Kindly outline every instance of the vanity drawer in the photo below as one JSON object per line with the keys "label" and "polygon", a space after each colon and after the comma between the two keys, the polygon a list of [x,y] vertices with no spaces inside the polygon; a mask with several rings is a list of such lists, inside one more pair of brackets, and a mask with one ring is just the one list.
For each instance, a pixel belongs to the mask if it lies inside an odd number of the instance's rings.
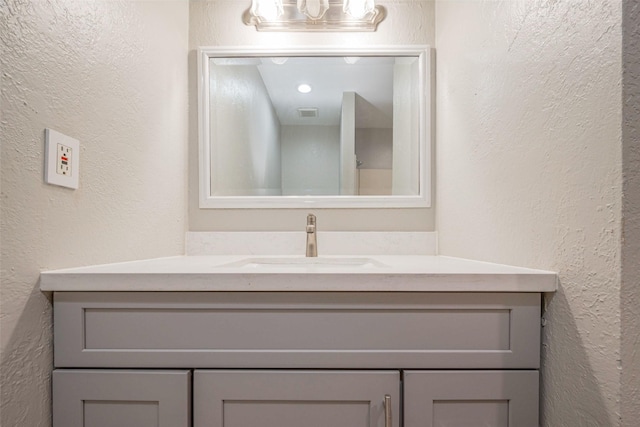
{"label": "vanity drawer", "polygon": [[54,298],[54,343],[56,367],[134,367],[270,368],[455,369],[539,368],[539,337],[540,293],[410,293],[202,292],[56,292]]}

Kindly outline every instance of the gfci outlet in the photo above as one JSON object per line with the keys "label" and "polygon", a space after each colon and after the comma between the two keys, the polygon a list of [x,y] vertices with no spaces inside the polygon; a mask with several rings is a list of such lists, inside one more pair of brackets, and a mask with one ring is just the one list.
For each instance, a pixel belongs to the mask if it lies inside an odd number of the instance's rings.
{"label": "gfci outlet", "polygon": [[70,188],[77,189],[79,184],[79,141],[51,129],[45,129],[45,182],[51,184]]}
{"label": "gfci outlet", "polygon": [[73,150],[71,147],[58,143],[57,146],[56,167],[56,171],[58,174],[71,176],[71,171]]}

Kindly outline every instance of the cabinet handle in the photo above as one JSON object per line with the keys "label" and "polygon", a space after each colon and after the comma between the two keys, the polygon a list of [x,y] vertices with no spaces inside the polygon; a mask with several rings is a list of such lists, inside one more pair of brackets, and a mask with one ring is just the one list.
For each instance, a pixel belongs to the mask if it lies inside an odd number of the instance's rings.
{"label": "cabinet handle", "polygon": [[391,402],[391,396],[389,395],[385,395],[384,399],[385,419],[385,427],[392,427],[392,423]]}

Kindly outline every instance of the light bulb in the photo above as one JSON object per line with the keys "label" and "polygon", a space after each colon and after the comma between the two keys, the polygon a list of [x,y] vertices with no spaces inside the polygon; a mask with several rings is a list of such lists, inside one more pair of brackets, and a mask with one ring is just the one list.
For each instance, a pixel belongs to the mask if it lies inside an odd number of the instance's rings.
{"label": "light bulb", "polygon": [[300,84],[297,89],[300,93],[307,93],[311,92],[312,89],[310,85],[306,84]]}
{"label": "light bulb", "polygon": [[258,16],[266,20],[275,20],[284,13],[283,7],[282,0],[252,0],[251,12],[254,16]]}
{"label": "light bulb", "polygon": [[367,14],[374,12],[375,8],[375,4],[374,0],[344,0],[343,11],[353,17],[353,18],[360,19],[364,18]]}
{"label": "light bulb", "polygon": [[322,18],[329,8],[328,0],[297,0],[297,7],[299,11],[315,21]]}

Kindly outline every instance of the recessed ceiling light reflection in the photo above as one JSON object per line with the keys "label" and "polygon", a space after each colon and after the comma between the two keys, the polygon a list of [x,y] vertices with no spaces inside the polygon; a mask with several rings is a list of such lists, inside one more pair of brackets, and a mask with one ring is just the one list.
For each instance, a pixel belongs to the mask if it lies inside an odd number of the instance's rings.
{"label": "recessed ceiling light reflection", "polygon": [[271,60],[274,64],[278,65],[282,65],[286,63],[288,59],[287,57],[272,57]]}
{"label": "recessed ceiling light reflection", "polygon": [[312,89],[310,85],[306,84],[300,84],[297,89],[300,93],[307,93],[311,92]]}

